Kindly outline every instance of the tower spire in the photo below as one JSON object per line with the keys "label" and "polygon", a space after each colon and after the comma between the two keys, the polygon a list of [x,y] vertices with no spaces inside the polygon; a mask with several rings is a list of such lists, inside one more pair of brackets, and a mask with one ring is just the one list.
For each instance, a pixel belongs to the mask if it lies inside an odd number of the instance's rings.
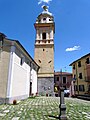
{"label": "tower spire", "polygon": [[43,7],[44,11],[48,11],[48,8],[45,4]]}

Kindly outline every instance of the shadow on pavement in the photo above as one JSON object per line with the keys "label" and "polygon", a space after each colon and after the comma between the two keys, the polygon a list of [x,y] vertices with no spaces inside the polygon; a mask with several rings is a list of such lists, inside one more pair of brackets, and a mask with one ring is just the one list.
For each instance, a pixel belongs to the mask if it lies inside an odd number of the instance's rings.
{"label": "shadow on pavement", "polygon": [[60,118],[52,115],[48,115],[46,116],[54,118],[58,119]]}

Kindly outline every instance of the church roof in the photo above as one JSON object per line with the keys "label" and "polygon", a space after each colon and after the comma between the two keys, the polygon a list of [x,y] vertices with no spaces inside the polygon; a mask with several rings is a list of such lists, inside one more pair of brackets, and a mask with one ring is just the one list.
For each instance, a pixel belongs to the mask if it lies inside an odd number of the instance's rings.
{"label": "church roof", "polygon": [[52,16],[52,12],[51,14],[48,10],[46,11],[44,11],[40,14],[47,14],[51,16]]}
{"label": "church roof", "polygon": [[85,55],[71,63],[69,66],[71,66],[78,61],[88,56],[90,56],[90,53],[89,53]]}
{"label": "church roof", "polygon": [[72,73],[66,72],[55,72],[54,75],[63,75],[61,76],[68,75],[66,76],[71,75],[72,75]]}
{"label": "church roof", "polygon": [[48,10],[48,7],[47,6],[43,6],[43,10],[44,8],[43,12],[39,14],[39,16],[44,15],[48,15],[53,17],[52,12],[51,14]]}
{"label": "church roof", "polygon": [[[35,64],[36,64],[37,67],[40,68],[39,66],[30,55],[22,45],[18,40],[8,39],[10,38],[6,38],[3,40],[11,43],[12,44],[3,45],[3,47],[11,46],[14,45],[15,42],[18,46],[19,44],[19,48],[20,46],[21,48],[28,56],[33,62]],[[6,35],[0,32],[0,37],[1,35],[5,37],[6,37]]]}

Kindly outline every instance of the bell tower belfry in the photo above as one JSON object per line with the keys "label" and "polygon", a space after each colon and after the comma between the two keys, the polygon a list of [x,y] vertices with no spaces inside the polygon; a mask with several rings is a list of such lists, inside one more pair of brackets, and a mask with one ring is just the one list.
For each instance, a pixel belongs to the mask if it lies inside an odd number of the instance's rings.
{"label": "bell tower belfry", "polygon": [[47,94],[52,95],[53,95],[54,91],[54,38],[55,28],[54,19],[52,13],[49,12],[47,6],[43,6],[43,10],[44,9],[42,13],[38,15],[36,22],[34,25],[36,30],[36,34],[35,47],[35,52],[34,59],[36,62],[40,67],[38,74],[38,93],[44,95],[47,93]]}

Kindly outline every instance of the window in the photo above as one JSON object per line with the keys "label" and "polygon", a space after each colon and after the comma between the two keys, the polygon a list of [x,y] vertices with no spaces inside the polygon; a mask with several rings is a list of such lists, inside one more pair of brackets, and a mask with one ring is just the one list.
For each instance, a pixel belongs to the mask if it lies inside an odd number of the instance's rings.
{"label": "window", "polygon": [[43,18],[43,21],[46,21],[46,18]]}
{"label": "window", "polygon": [[43,33],[42,35],[43,39],[46,39],[46,33]]}
{"label": "window", "polygon": [[37,42],[40,43],[40,40]]}
{"label": "window", "polygon": [[21,56],[20,65],[24,64],[23,63],[23,58]]}
{"label": "window", "polygon": [[59,77],[57,77],[57,81],[59,81]]}
{"label": "window", "polygon": [[75,69],[75,65],[73,65],[73,69]]}
{"label": "window", "polygon": [[79,85],[79,91],[84,91],[85,89],[84,90],[84,85]]}
{"label": "window", "polygon": [[66,83],[66,77],[63,77],[63,83]]}
{"label": "window", "polygon": [[25,60],[25,57],[22,55],[21,54],[20,65],[24,65],[23,64]]}
{"label": "window", "polygon": [[87,65],[88,64],[90,63],[90,59],[88,57],[86,60]]}
{"label": "window", "polygon": [[79,78],[82,79],[82,73],[79,73]]}
{"label": "window", "polygon": [[74,80],[76,80],[76,75],[74,73]]}
{"label": "window", "polygon": [[81,67],[81,61],[78,62],[78,67]]}
{"label": "window", "polygon": [[74,85],[74,90],[77,91],[78,91],[78,89],[77,85]]}
{"label": "window", "polygon": [[49,18],[49,21],[53,21],[53,18]]}
{"label": "window", "polygon": [[90,90],[90,84],[88,87],[88,93]]}
{"label": "window", "polygon": [[48,43],[50,43],[50,40],[48,40]]}
{"label": "window", "polygon": [[30,65],[30,63],[31,62],[27,61],[27,64]]}

